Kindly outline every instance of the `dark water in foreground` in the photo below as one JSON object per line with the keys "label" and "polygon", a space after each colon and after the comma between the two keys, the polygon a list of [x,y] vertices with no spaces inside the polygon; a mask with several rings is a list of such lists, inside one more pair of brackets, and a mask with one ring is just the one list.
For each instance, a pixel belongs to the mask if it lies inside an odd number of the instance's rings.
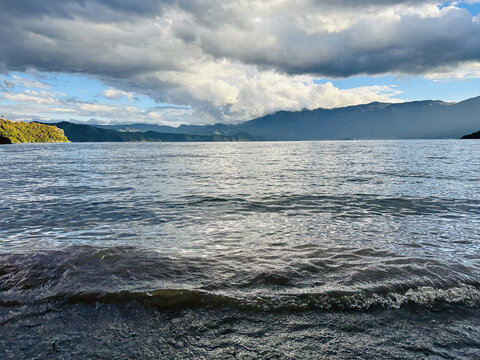
{"label": "dark water in foreground", "polygon": [[2,359],[252,358],[480,358],[480,141],[446,141],[371,141],[264,143],[164,144],[54,144],[5,146],[0,148],[0,355]]}

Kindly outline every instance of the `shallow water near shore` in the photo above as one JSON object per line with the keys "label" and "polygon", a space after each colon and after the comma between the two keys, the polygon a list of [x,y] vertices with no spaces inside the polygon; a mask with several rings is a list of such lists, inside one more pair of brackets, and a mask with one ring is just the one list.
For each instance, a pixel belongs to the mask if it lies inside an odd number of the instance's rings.
{"label": "shallow water near shore", "polygon": [[215,143],[22,144],[0,147],[0,349],[6,359],[31,358],[91,359],[96,358],[423,358],[476,358],[480,350],[480,142],[465,140],[405,140],[401,141],[370,141]]}

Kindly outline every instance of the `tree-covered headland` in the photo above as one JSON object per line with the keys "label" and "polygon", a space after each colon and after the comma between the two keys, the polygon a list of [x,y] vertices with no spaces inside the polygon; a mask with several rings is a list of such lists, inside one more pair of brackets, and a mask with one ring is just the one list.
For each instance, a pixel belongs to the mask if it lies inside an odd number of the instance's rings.
{"label": "tree-covered headland", "polygon": [[0,144],[27,143],[37,143],[60,142],[67,142],[69,141],[65,135],[63,130],[55,126],[41,124],[33,122],[32,123],[6,120],[3,116],[0,119]]}

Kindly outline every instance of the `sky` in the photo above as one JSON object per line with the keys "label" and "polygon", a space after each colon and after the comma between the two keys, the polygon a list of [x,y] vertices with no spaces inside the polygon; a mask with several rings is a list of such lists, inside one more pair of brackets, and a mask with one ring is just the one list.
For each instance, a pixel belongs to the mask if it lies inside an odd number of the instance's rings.
{"label": "sky", "polygon": [[237,123],[278,111],[341,107],[377,101],[394,102],[425,100],[459,101],[480,95],[480,0],[459,1],[401,0],[242,0],[236,1],[214,0],[48,0],[0,1],[0,113],[12,120],[56,122],[62,120],[97,124],[148,123],[177,126],[183,124]]}

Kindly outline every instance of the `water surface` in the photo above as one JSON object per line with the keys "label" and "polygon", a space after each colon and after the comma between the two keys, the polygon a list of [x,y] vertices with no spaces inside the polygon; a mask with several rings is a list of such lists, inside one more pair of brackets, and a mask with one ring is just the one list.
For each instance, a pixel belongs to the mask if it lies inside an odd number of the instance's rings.
{"label": "water surface", "polygon": [[480,142],[455,140],[419,141],[380,141],[221,143],[22,144],[0,147],[0,346],[7,359],[28,358],[212,358],[453,358],[475,358],[480,349]]}

